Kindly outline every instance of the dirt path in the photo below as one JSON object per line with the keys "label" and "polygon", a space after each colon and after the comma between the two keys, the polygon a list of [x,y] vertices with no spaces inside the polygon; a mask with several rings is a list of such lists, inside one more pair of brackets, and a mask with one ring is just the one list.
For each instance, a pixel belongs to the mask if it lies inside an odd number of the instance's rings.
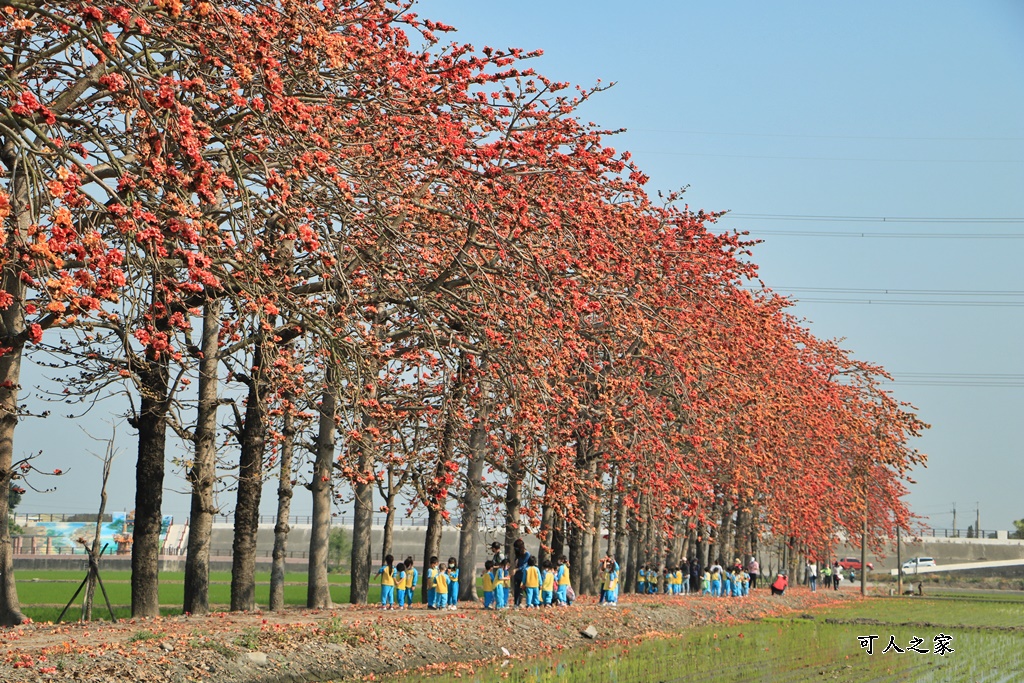
{"label": "dirt path", "polygon": [[[592,644],[655,634],[676,633],[691,626],[748,619],[810,609],[855,597],[845,592],[820,591],[816,593],[798,589],[776,599],[761,591],[742,599],[685,597],[673,598],[624,596],[618,608],[599,607],[593,598],[582,598],[574,607],[492,612],[469,606],[456,611],[435,612],[420,608],[407,611],[382,611],[374,606],[343,606],[329,611],[289,610],[277,613],[219,613],[204,617],[178,617],[124,621],[116,624],[32,624],[0,631],[0,681],[73,681],[80,682],[143,681],[230,683],[274,683],[343,680],[372,680],[376,676],[412,669],[444,670],[463,664],[502,657],[514,660]],[[599,634],[594,641],[583,638],[579,632],[592,625]]]}

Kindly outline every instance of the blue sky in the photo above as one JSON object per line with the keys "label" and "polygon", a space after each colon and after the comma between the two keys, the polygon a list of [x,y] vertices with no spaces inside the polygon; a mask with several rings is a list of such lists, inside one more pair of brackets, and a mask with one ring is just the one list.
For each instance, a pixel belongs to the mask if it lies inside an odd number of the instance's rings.
{"label": "blue sky", "polygon": [[[1024,472],[1019,424],[1024,400],[1024,290],[1018,275],[1024,251],[1024,5],[1014,0],[965,2],[638,2],[521,0],[515,3],[421,0],[419,14],[457,26],[456,39],[477,46],[539,48],[546,52],[533,66],[548,77],[586,85],[616,82],[584,107],[582,117],[608,127],[629,129],[609,145],[628,150],[650,178],[649,191],[687,188],[690,207],[734,212],[721,221],[722,229],[749,230],[764,241],[753,256],[769,286],[804,299],[794,309],[819,337],[842,338],[857,357],[883,364],[897,376],[895,395],[918,406],[921,417],[934,426],[917,445],[930,456],[929,468],[917,472],[910,502],[938,527],[949,527],[954,502],[964,529],[980,506],[982,529],[1010,528],[1012,519],[1024,518],[1020,487]],[[18,434],[18,452],[45,448],[44,466],[67,466],[67,445],[83,443],[78,428],[51,420],[26,422]],[[24,509],[93,510],[99,473],[88,459],[77,459],[75,482],[60,481],[58,498],[25,500]],[[129,428],[120,428],[124,448],[111,507],[131,507],[133,447]],[[188,498],[168,492],[167,512],[185,517]],[[292,510],[304,515],[309,504],[298,495]],[[864,237],[815,235],[810,233],[865,233]],[[911,221],[848,220],[858,218],[915,218]],[[94,433],[104,431],[96,415]]]}

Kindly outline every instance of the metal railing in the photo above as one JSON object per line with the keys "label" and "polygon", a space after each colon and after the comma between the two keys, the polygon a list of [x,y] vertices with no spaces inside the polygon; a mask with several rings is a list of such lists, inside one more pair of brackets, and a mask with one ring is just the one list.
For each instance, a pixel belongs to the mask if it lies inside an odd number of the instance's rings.
{"label": "metal railing", "polygon": [[[394,519],[394,526],[397,528],[409,526],[426,526],[427,522],[426,516],[409,517],[402,515],[396,515]],[[351,526],[354,522],[354,517],[350,515],[333,515],[331,519],[331,526]],[[309,515],[302,516],[290,516],[288,520],[289,525],[311,525],[313,517]],[[264,525],[276,524],[277,520],[276,515],[259,515],[259,524]],[[229,524],[234,522],[234,514],[216,515],[215,520],[219,523]],[[374,514],[372,522],[373,526],[383,527],[385,523],[386,514]]]}
{"label": "metal railing", "polygon": [[[79,513],[17,513],[11,516],[14,523],[23,527],[42,522],[71,522],[87,524],[94,524],[97,516]],[[427,522],[426,516],[414,516],[396,515],[394,519],[395,528],[410,526],[426,526]],[[351,526],[355,519],[350,515],[333,515],[331,524],[337,526]],[[313,517],[309,515],[289,516],[288,523],[291,525],[311,525]],[[217,523],[234,523],[234,514],[219,514],[214,518]],[[277,519],[276,515],[259,515],[259,524],[276,524]],[[373,526],[384,526],[386,518],[386,514],[374,513],[373,518]],[[103,520],[104,524],[113,521],[110,515],[106,514]],[[188,524],[190,518],[186,518],[182,523]]]}
{"label": "metal railing", "polygon": [[934,528],[926,528],[918,535],[921,537],[964,538],[993,539],[997,539],[997,531],[993,530],[981,530],[976,532],[972,529],[956,529]]}
{"label": "metal railing", "polygon": [[[15,556],[51,557],[60,556],[66,557],[77,556],[84,559],[87,555],[85,547],[65,546],[48,546],[44,544],[33,545],[29,543],[23,543],[13,549]],[[229,548],[210,548],[210,558],[233,558],[233,551]],[[163,548],[159,554],[164,557],[183,557],[186,553],[186,548]],[[290,559],[308,559],[309,555],[308,550],[286,551],[285,558]],[[269,550],[258,550],[254,553],[256,558],[272,558],[274,552]],[[115,552],[104,553],[104,557],[113,557],[118,556]],[[130,551],[119,556],[125,557],[131,557]]]}

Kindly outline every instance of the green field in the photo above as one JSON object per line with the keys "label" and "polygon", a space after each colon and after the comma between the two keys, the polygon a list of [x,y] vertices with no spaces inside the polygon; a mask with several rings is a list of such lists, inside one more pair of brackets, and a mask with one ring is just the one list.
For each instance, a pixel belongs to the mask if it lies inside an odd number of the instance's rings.
{"label": "green field", "polygon": [[[35,621],[53,621],[74,594],[85,575],[83,571],[56,570],[52,571],[17,571],[17,588],[23,612]],[[103,572],[101,576],[117,618],[129,618],[131,599],[130,572]],[[159,593],[162,613],[166,615],[181,614],[184,595],[184,572],[165,572],[160,574]],[[210,572],[209,600],[212,608],[226,610],[230,603],[230,572]],[[284,594],[286,604],[300,606],[306,603],[306,575],[301,573],[286,575]],[[347,574],[330,574],[329,579],[332,600],[338,604],[348,603],[350,594]],[[265,607],[269,602],[269,572],[256,573],[256,603]],[[97,588],[94,617],[98,619],[110,618],[101,594]],[[372,583],[370,587],[369,602],[377,602],[380,598],[380,586]],[[77,619],[81,609],[73,606],[64,619]],[[80,594],[77,604],[81,602]]]}
{"label": "green field", "polygon": [[[614,680],[619,683],[653,681],[671,682],[696,680],[749,682],[856,681],[894,682],[913,681],[1024,681],[1024,597],[952,596],[939,598],[877,598],[793,618],[763,620],[751,623],[695,629],[680,637],[566,654],[562,658],[500,663],[479,668],[473,675],[462,671],[458,681],[532,683]],[[936,635],[952,636],[948,644],[953,651],[940,656],[934,653]],[[392,680],[442,682],[457,679],[412,676]],[[858,637],[876,635],[871,656],[861,645]],[[929,651],[923,655],[907,649],[914,637],[922,641],[918,648]],[[891,637],[906,653],[884,652]]]}

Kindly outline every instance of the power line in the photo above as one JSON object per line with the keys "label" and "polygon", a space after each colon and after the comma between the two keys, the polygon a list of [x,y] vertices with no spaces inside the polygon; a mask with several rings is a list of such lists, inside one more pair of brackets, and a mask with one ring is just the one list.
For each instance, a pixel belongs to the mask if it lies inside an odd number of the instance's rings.
{"label": "power line", "polygon": [[[832,222],[843,223],[964,225],[968,224],[985,225],[1024,225],[1024,217],[962,217],[940,216],[890,216],[779,214],[765,213],[727,213],[723,219],[733,218],[758,221],[767,220],[795,222]],[[905,232],[876,232],[816,230],[797,230],[745,227],[751,234],[764,235],[810,237],[907,238],[916,239],[1017,239],[1024,238],[1024,233],[989,233]]]}
{"label": "power line", "polygon": [[765,230],[754,227],[747,230],[753,234],[768,234],[775,237],[808,238],[881,238],[903,240],[1019,240],[1024,238],[1024,233],[1016,232],[991,232],[985,233],[973,232],[841,232],[818,230]]}
{"label": "power line", "polygon": [[813,303],[825,303],[871,305],[935,306],[966,307],[1024,307],[1024,301],[1017,302],[1009,301],[953,301],[939,300],[933,301],[911,300],[852,299],[840,298],[818,298],[809,297],[793,299],[794,302]]}
{"label": "power line", "polygon": [[1024,381],[1024,374],[1000,373],[933,373],[911,372],[892,372],[893,377],[945,378],[949,378],[953,379],[958,378],[974,379],[993,378],[1006,378],[1020,381]]}
{"label": "power line", "polygon": [[740,159],[783,160],[811,161],[867,162],[876,163],[928,163],[932,164],[943,163],[984,164],[990,163],[997,164],[1011,164],[1024,163],[1024,159],[892,159],[861,157],[835,157],[801,156],[757,155],[723,154],[678,152],[662,150],[633,150],[634,155],[659,155]]}
{"label": "power line", "polygon": [[892,381],[888,383],[903,386],[938,386],[961,387],[990,388],[1024,388],[1024,382],[1015,383],[1011,382],[953,382],[931,381]]}
{"label": "power line", "polygon": [[944,386],[985,387],[990,388],[1005,387],[1009,388],[1024,387],[1024,374],[998,373],[934,373],[892,372],[893,380],[885,380],[889,383],[908,386]]}
{"label": "power line", "polygon": [[870,140],[899,141],[1015,141],[1024,140],[1020,137],[966,137],[954,136],[950,137],[936,136],[867,136],[794,134],[704,131],[665,129],[630,128],[626,129],[631,132],[646,132],[701,135],[748,137],[823,139]]}
{"label": "power line", "polygon": [[[1024,296],[1024,290],[1019,291],[1007,290],[926,290],[878,288],[874,289],[860,288],[799,287],[770,287],[773,292],[814,292],[876,294],[886,294],[930,296],[1010,296],[1017,297]],[[765,291],[760,288],[754,288],[754,291]]]}
{"label": "power line", "polygon": [[854,216],[832,215],[783,214],[761,213],[730,213],[725,216],[730,217],[772,220],[828,221],[841,222],[876,222],[901,223],[1024,223],[1024,217],[962,217],[940,216],[929,217],[911,216]]}

